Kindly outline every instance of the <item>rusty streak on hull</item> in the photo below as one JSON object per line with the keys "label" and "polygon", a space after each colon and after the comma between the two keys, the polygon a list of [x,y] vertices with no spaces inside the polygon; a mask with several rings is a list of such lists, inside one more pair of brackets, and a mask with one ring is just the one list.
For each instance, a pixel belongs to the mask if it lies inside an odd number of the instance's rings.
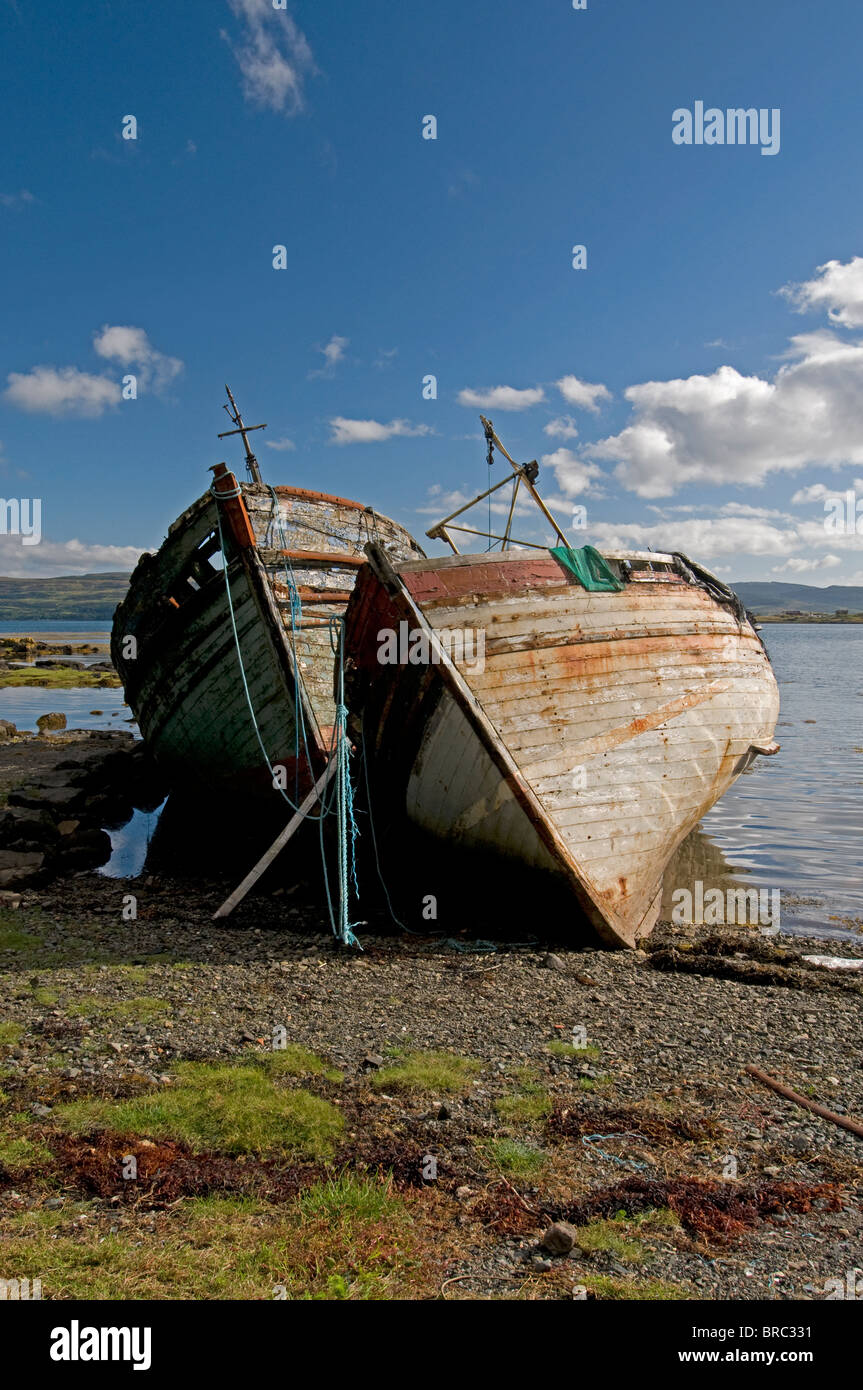
{"label": "rusty streak on hull", "polygon": [[[621,592],[587,592],[551,555],[519,552],[392,563],[378,546],[368,547],[369,567],[361,571],[345,617],[350,729],[365,740],[374,802],[451,843],[490,851],[568,883],[586,920],[609,945],[633,946],[652,929],[660,908],[663,872],[677,846],[752,759],[753,745],[770,746],[778,712],[778,692],[767,654],[734,596],[704,571],[697,577],[673,556],[614,556],[625,583]],[[426,639],[433,656],[426,664],[380,664],[377,634],[403,624]],[[449,635],[473,628],[472,657],[483,640],[483,662],[447,650]]]}

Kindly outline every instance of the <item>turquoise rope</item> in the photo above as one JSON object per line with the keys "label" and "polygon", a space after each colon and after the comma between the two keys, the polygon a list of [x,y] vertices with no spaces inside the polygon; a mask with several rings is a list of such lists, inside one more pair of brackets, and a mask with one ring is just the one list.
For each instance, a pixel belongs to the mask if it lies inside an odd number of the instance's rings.
{"label": "turquoise rope", "polygon": [[[333,652],[339,654],[339,698],[329,753],[338,759],[333,789],[325,788],[322,794],[320,815],[307,814],[306,819],[318,820],[323,873],[330,922],[334,935],[346,945],[362,949],[353,929],[366,923],[350,923],[349,918],[350,882],[358,899],[359,893],[356,872],[355,842],[359,832],[355,817],[346,729],[348,712],[344,702],[343,619],[330,620],[330,640]],[[274,787],[296,814],[299,809],[278,782],[260,730],[246,674],[231,592],[228,558],[225,547],[218,499],[243,495],[239,488],[229,493],[217,493],[212,486],[211,492],[217,502],[216,515],[225,579],[229,614],[243,687],[254,730]],[[339,901],[338,925],[332,902],[323,836],[324,819],[330,814],[336,814],[338,854]],[[291,642],[295,673],[299,672],[295,639],[296,624],[301,614],[301,600],[292,574],[285,565],[291,606]],[[299,777],[300,727],[308,767],[313,768],[301,700],[295,701],[295,761]],[[278,527],[285,551],[287,547],[279,518]],[[269,488],[277,508],[278,500],[274,490]],[[334,633],[338,633],[337,646],[333,644]]]}

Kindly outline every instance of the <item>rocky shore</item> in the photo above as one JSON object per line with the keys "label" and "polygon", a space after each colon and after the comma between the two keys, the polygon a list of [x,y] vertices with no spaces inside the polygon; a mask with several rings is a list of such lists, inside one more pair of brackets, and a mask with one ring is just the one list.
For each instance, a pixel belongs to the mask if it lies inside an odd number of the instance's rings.
{"label": "rocky shore", "polygon": [[17,889],[44,884],[54,877],[101,866],[111,855],[111,842],[106,830],[128,822],[134,808],[159,806],[165,794],[142,744],[127,732],[64,731],[65,717],[48,714],[39,719],[42,736],[36,739],[18,737],[16,729],[4,720],[0,735],[0,889]]}
{"label": "rocky shore", "polygon": [[[21,686],[49,688],[119,688],[120,681],[109,658],[107,646],[89,643],[67,644],[49,643],[31,636],[0,637],[0,686]],[[83,657],[92,658],[85,663]]]}
{"label": "rocky shore", "polygon": [[130,802],[130,774],[147,783],[143,754],[121,736],[67,736],[60,748],[38,741],[0,746],[2,853],[45,856],[0,905],[0,1242],[18,1277],[42,1277],[46,1297],[276,1297],[386,1298],[821,1299],[863,1264],[863,1139],[765,1089],[745,1070],[750,1063],[841,1115],[863,1116],[860,1059],[861,975],[811,965],[806,955],[863,957],[863,943],[764,937],[754,930],[663,927],[636,953],[574,949],[538,903],[521,947],[496,938],[493,920],[454,936],[404,936],[369,909],[362,954],[335,949],[317,891],[288,866],[284,887],[246,900],[227,924],[210,920],[233,880],[217,871],[199,878],[108,879],[89,871],[87,835],[121,813],[117,785]]}

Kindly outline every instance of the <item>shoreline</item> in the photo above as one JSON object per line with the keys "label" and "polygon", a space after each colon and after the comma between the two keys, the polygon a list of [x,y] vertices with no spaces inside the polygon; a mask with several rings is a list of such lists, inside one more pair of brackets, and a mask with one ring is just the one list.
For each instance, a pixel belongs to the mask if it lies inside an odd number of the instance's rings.
{"label": "shoreline", "polygon": [[[493,939],[492,920],[462,938],[404,936],[365,906],[361,954],[334,947],[320,897],[301,880],[243,902],[226,927],[210,920],[234,876],[108,878],[87,870],[0,894],[0,1231],[20,1277],[43,1278],[45,1298],[268,1298],[282,1284],[290,1297],[572,1299],[576,1287],[592,1299],[819,1299],[857,1263],[863,1231],[862,1140],[762,1087],[744,1070],[750,1063],[832,1109],[863,1117],[863,1084],[859,1064],[860,975],[812,967],[804,954],[863,957],[863,942],[761,936],[757,930],[662,926],[634,953],[570,945],[559,923],[537,917],[524,925],[529,947]],[[0,792],[62,759],[113,757],[130,739],[84,733],[9,747]],[[540,1243],[553,1219],[575,1232],[571,1251],[554,1255]],[[123,1157],[135,1159],[136,1179],[123,1178]]]}

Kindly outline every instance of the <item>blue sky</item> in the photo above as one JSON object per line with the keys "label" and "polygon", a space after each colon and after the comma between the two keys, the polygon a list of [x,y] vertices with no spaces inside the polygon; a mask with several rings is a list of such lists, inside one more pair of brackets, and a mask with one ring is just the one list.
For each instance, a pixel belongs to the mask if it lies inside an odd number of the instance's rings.
{"label": "blue sky", "polygon": [[[4,140],[0,168],[2,313],[0,374],[0,495],[42,499],[42,542],[0,534],[0,574],[54,574],[126,568],[209,483],[208,466],[224,457],[240,468],[236,444],[221,443],[223,383],[229,381],[249,422],[268,421],[257,447],[265,477],[370,501],[418,533],[489,481],[477,414],[482,407],[515,457],[541,459],[540,486],[567,528],[575,504],[588,513],[572,542],[681,548],[729,578],[863,584],[863,534],[825,529],[825,498],[849,490],[863,502],[863,195],[859,176],[861,8],[850,0],[653,0],[514,3],[510,0],[379,0],[369,6],[264,0],[78,0],[74,7],[0,0]],[[779,153],[763,155],[760,145],[674,144],[673,112],[704,107],[781,111]],[[541,541],[547,532],[524,514],[520,533]],[[137,376],[137,400],[119,398],[125,374]],[[572,246],[587,247],[587,269],[572,269]],[[422,139],[424,116],[437,117],[437,139]],[[121,138],[125,116],[137,118],[137,140]],[[425,375],[437,377],[437,399],[422,399]],[[275,245],[286,246],[286,270],[272,268]]]}

